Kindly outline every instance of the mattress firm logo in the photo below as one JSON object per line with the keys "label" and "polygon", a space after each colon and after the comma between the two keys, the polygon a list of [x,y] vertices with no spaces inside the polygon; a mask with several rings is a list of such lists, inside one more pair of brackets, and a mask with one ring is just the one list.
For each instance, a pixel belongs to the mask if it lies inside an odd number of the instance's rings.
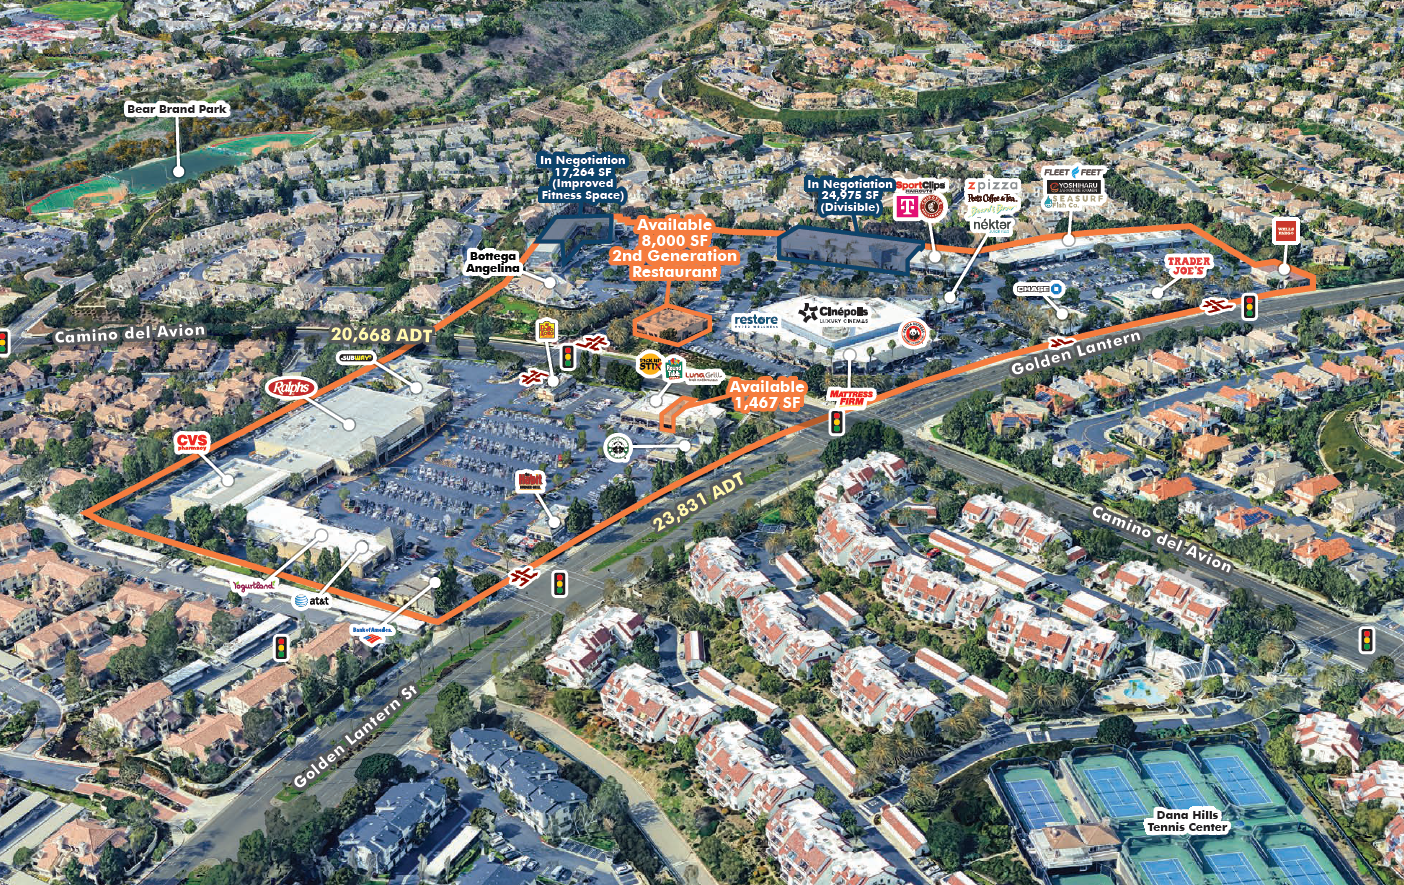
{"label": "mattress firm logo", "polygon": [[873,319],[872,311],[865,305],[860,304],[850,305],[816,304],[805,301],[799,311],[799,319],[807,325],[832,326],[867,326]]}

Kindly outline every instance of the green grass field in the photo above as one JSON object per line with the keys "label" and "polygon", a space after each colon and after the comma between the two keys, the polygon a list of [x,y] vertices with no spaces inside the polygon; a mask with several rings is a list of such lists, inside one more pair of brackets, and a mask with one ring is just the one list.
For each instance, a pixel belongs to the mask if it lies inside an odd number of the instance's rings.
{"label": "green grass field", "polygon": [[85,0],[59,0],[34,7],[35,12],[51,15],[64,20],[77,21],[92,19],[105,21],[116,15],[122,7],[120,0],[98,0],[92,3]]}
{"label": "green grass field", "polygon": [[1350,472],[1356,463],[1362,464],[1365,468],[1359,479],[1367,485],[1376,486],[1387,476],[1404,471],[1404,465],[1374,448],[1363,440],[1349,419],[1351,414],[1369,405],[1369,401],[1341,409],[1330,416],[1323,424],[1320,434],[1320,453],[1328,469],[1334,472]]}

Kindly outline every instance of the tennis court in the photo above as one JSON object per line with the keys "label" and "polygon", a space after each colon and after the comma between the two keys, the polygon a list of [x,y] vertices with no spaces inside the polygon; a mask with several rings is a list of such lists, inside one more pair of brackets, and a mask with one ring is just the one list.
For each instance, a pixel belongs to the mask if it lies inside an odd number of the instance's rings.
{"label": "tennis court", "polygon": [[1142,767],[1170,808],[1181,809],[1215,804],[1210,796],[1201,788],[1192,774],[1190,760],[1184,754],[1166,751],[1153,751],[1142,756],[1140,760]]}
{"label": "tennis court", "polygon": [[1197,880],[1192,878],[1181,860],[1174,858],[1168,858],[1157,860],[1147,860],[1139,864],[1146,879],[1159,885],[1196,885]]}
{"label": "tennis court", "polygon": [[1072,823],[1073,819],[1050,774],[1041,768],[1031,767],[1010,770],[1001,775],[1006,791],[1017,807],[1027,829],[1032,830],[1048,826]]}
{"label": "tennis court", "polygon": [[1108,766],[1084,769],[1084,774],[1111,815],[1116,818],[1139,816],[1146,816],[1149,812],[1136,793],[1125,773],[1117,768]]}
{"label": "tennis court", "polygon": [[1340,885],[1341,877],[1333,869],[1329,870],[1311,849],[1315,847],[1302,844],[1289,844],[1275,847],[1271,845],[1266,846],[1268,851],[1276,865],[1280,867],[1288,880],[1294,885]]}
{"label": "tennis court", "polygon": [[1255,868],[1247,855],[1239,852],[1233,852],[1214,855],[1205,855],[1205,860],[1214,874],[1219,878],[1222,885],[1263,885],[1266,881]]}
{"label": "tennis court", "polygon": [[1268,804],[1273,801],[1258,779],[1250,770],[1244,761],[1236,756],[1210,756],[1206,754],[1204,758],[1205,766],[1222,787],[1225,794],[1238,806],[1252,806]]}

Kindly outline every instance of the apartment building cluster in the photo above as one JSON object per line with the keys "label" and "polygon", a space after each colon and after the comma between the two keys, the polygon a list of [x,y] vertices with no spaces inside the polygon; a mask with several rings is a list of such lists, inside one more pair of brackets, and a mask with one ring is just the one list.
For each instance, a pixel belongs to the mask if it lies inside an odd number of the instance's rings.
{"label": "apartment building cluster", "polygon": [[1001,589],[986,581],[964,581],[935,568],[928,559],[912,554],[906,554],[893,561],[882,579],[881,588],[884,596],[898,604],[907,616],[926,623],[947,624],[961,628],[971,628],[981,621],[986,611],[993,605],[1006,598]]}
{"label": "apartment building cluster", "polygon": [[376,802],[372,812],[359,819],[341,834],[337,850],[342,861],[352,867],[374,876],[387,875],[418,841],[414,834],[421,824],[431,828],[448,815],[449,805],[446,788],[437,781],[399,783],[389,788]]}
{"label": "apartment building cluster", "polygon": [[481,768],[489,785],[497,791],[510,795],[518,816],[539,834],[552,839],[565,838],[573,833],[575,812],[588,798],[580,788],[560,777],[560,767],[555,761],[537,751],[524,748],[506,732],[496,729],[465,729],[454,732],[450,737],[450,753],[455,765],[466,770],[476,765]]}
{"label": "apartment building cluster", "polygon": [[[1168,129],[1136,145],[1137,154],[1152,162],[1137,169],[1134,175],[1165,197],[1202,200],[1215,215],[1265,232],[1274,215],[1294,215],[1345,243],[1321,243],[1310,252],[1313,262],[1330,266],[1379,263],[1399,240],[1393,229],[1344,212],[1315,194],[1328,194],[1391,213],[1404,208],[1396,186],[1404,176],[1399,166],[1341,145],[1351,143],[1319,132],[1315,127],[1328,126],[1393,158],[1404,152],[1404,131],[1397,126],[1398,87],[1397,66],[1382,49],[1398,39],[1389,26],[1364,23],[1348,29],[1344,41],[1324,32],[1254,49],[1238,44],[1192,50],[1159,69],[1137,68],[1111,82],[1111,94],[1099,99],[1102,110],[1115,115],[1169,122]],[[1292,183],[1294,188],[1273,188],[1249,171],[1264,169]],[[1250,74],[1251,86],[1236,82],[1225,72],[1241,69]],[[1232,155],[1241,150],[1251,155],[1252,167],[1236,165]]]}
{"label": "apartment building cluster", "polygon": [[864,728],[875,728],[887,734],[900,729],[910,733],[913,720],[922,713],[929,713],[937,721],[949,715],[949,709],[939,696],[924,686],[902,679],[880,650],[870,645],[845,650],[835,665],[831,675],[834,695],[841,715],[856,726]]}
{"label": "apartment building cluster", "polygon": [[1037,509],[1019,502],[1007,501],[995,495],[984,494],[971,497],[962,508],[958,524],[961,529],[968,532],[978,525],[986,527],[994,537],[1012,540],[1026,554],[1039,554],[1047,544],[1059,544],[1065,549],[1072,544],[1072,537],[1059,522],[1047,516]]}
{"label": "apartment building cluster", "polygon": [[827,631],[809,628],[790,596],[784,592],[774,591],[756,596],[741,603],[741,632],[759,661],[778,669],[791,679],[805,679],[819,661],[835,661],[843,651],[836,641]]}
{"label": "apartment building cluster", "polygon": [[1335,765],[1342,759],[1348,760],[1353,770],[1358,766],[1363,745],[1359,726],[1355,723],[1326,711],[1316,711],[1301,717],[1293,728],[1293,738],[1301,753],[1303,762],[1310,765]]}
{"label": "apartment building cluster", "polygon": [[1046,668],[1075,673],[1093,681],[1105,678],[1120,670],[1122,645],[1117,634],[1108,628],[1097,626],[1075,626],[1059,618],[1041,614],[1032,603],[1016,600],[1003,603],[994,610],[987,624],[986,642],[993,651],[1020,664],[1033,661]]}
{"label": "apartment building cluster", "polygon": [[897,542],[875,530],[861,506],[855,503],[836,503],[823,510],[818,519],[816,538],[819,555],[824,562],[841,568],[854,577],[866,572],[876,572],[886,568],[899,554]]}
{"label": "apartment building cluster", "polygon": [[770,589],[772,584],[759,570],[748,567],[742,554],[733,540],[723,537],[713,537],[697,541],[689,556],[689,591],[698,602],[720,608],[729,600],[740,603]]}
{"label": "apartment building cluster", "polygon": [[909,472],[906,463],[900,456],[884,451],[879,451],[862,458],[850,459],[828,474],[818,485],[815,492],[815,505],[822,509],[838,503],[854,503],[866,506],[878,500],[884,486],[890,484],[900,487],[909,480]]}
{"label": "apartment building cluster", "polygon": [[[432,33],[475,26],[481,22],[484,14],[478,11],[466,12],[448,10],[448,4],[438,4],[432,8],[402,5],[394,0],[335,0],[331,2],[314,2],[310,0],[278,0],[268,7],[267,20],[279,26],[314,31],[346,31],[393,34],[404,33]],[[272,50],[265,50],[268,55],[276,55]]]}
{"label": "apartment building cluster", "polygon": [[631,648],[635,639],[646,630],[644,615],[620,606],[605,606],[583,615],[565,626],[543,661],[543,665],[554,678],[567,687],[576,688],[595,687],[608,674],[617,655]]}
{"label": "apartment building cluster", "polygon": [[1132,587],[1139,588],[1144,595],[1144,605],[1171,620],[1179,626],[1202,638],[1211,635],[1218,618],[1228,604],[1227,598],[1210,591],[1202,580],[1175,570],[1163,570],[1150,563],[1139,561],[1130,561],[1121,565],[1105,584],[1108,593],[1124,600]]}
{"label": "apartment building cluster", "polygon": [[852,848],[835,819],[813,799],[814,786],[804,773],[791,765],[770,760],[753,733],[743,723],[727,722],[714,726],[698,744],[696,754],[698,769],[709,792],[720,804],[753,817],[765,816],[767,849],[776,857],[785,885],[896,885],[895,869],[873,850]]}
{"label": "apartment building cluster", "polygon": [[703,697],[680,697],[662,681],[657,673],[639,664],[630,664],[614,670],[600,689],[600,701],[604,715],[612,720],[624,735],[643,745],[665,741],[672,743],[682,736],[695,737],[702,731],[720,720],[721,712],[717,704]]}

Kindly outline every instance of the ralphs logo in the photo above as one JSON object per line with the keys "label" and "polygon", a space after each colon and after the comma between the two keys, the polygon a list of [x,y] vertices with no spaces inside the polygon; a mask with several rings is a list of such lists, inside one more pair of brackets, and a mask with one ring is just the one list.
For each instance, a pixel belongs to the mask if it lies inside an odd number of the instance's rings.
{"label": "ralphs logo", "polygon": [[265,392],[273,398],[283,400],[294,400],[306,398],[316,393],[318,389],[317,382],[305,377],[296,375],[288,375],[270,379],[265,385]]}
{"label": "ralphs logo", "polygon": [[394,636],[397,632],[393,626],[385,625],[351,625],[350,632],[353,637],[357,638],[368,647],[374,647]]}
{"label": "ralphs logo", "polygon": [[731,332],[739,332],[754,333],[772,331],[779,331],[781,326],[779,316],[754,313],[738,313],[732,315],[730,321]]}
{"label": "ralphs logo", "polygon": [[799,318],[806,323],[816,323],[834,325],[867,325],[872,319],[872,311],[865,304],[813,304],[807,301],[800,307]]}

